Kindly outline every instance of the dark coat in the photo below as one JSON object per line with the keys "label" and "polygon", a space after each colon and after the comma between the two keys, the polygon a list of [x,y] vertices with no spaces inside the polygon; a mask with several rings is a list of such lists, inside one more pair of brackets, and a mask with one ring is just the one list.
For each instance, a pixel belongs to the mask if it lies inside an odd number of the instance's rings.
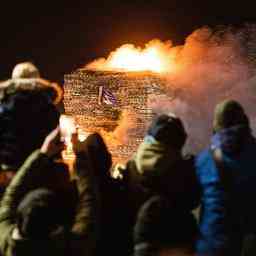
{"label": "dark coat", "polygon": [[[65,175],[63,176],[65,170],[58,164],[55,165],[47,156],[37,151],[30,156],[19,170],[7,188],[2,200],[0,210],[0,249],[1,255],[11,256],[16,255],[47,255],[51,256],[66,255],[91,255],[95,241],[96,226],[95,213],[95,194],[87,167],[89,166],[85,156],[77,156],[76,173],[76,187],[78,194],[78,204],[75,210],[74,220],[66,223],[67,225],[63,226],[62,232],[58,232],[55,236],[43,241],[39,240],[36,241],[23,238],[14,238],[13,233],[16,227],[16,211],[19,203],[26,193],[39,187],[46,187],[55,190],[59,193],[63,193],[63,201],[70,202],[70,197],[67,193],[72,191],[65,188],[69,184],[69,180],[66,180]],[[71,217],[68,213],[67,220]],[[72,207],[69,203],[66,206]],[[64,211],[63,215],[67,215]]]}
{"label": "dark coat", "polygon": [[96,251],[97,256],[105,255],[120,256],[130,255],[132,251],[132,226],[129,206],[127,197],[128,191],[123,184],[123,182],[112,178],[110,173],[110,169],[112,162],[111,156],[101,136],[96,133],[88,136],[85,147],[87,155],[90,159],[92,164],[92,171],[93,181],[97,191],[96,209],[97,209],[96,215],[99,229],[98,230],[98,234],[96,242],[97,246]]}
{"label": "dark coat", "polygon": [[[129,207],[132,211],[133,220],[135,225],[134,236],[134,250],[135,255],[143,255],[153,248],[150,247],[157,246],[157,250],[164,246],[176,246],[178,240],[185,243],[190,239],[190,243],[193,244],[193,240],[197,234],[197,228],[195,220],[192,214],[192,210],[198,206],[200,197],[200,190],[197,183],[193,156],[184,158],[179,154],[175,154],[170,147],[155,140],[151,137],[145,137],[144,141],[139,147],[133,159],[128,162],[123,172],[125,184],[129,191]],[[177,225],[172,225],[179,223],[179,231],[177,234]],[[179,237],[176,240],[174,232]],[[137,217],[138,211],[140,216]]]}

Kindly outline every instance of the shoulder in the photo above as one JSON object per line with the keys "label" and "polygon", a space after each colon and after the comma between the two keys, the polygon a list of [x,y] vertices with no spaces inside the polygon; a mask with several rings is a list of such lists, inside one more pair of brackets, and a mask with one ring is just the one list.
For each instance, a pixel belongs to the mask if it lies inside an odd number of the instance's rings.
{"label": "shoulder", "polygon": [[196,155],[190,153],[188,154],[189,153],[185,154],[182,156],[182,163],[189,166],[190,164],[190,166],[194,166],[195,164],[196,159]]}
{"label": "shoulder", "polygon": [[213,183],[218,182],[219,178],[218,170],[217,169],[213,158],[210,149],[206,149],[200,153],[195,157],[195,164],[196,174],[201,183]]}
{"label": "shoulder", "polygon": [[197,170],[201,168],[201,167],[205,167],[205,165],[207,165],[214,162],[213,161],[212,155],[209,148],[208,148],[202,151],[197,155],[195,157],[195,166]]}
{"label": "shoulder", "polygon": [[183,159],[182,163],[184,164],[188,167],[190,166],[196,169],[197,170],[203,167],[204,169],[206,165],[213,162],[212,155],[209,148],[208,148],[202,151],[198,154],[197,155],[187,154],[183,157]]}

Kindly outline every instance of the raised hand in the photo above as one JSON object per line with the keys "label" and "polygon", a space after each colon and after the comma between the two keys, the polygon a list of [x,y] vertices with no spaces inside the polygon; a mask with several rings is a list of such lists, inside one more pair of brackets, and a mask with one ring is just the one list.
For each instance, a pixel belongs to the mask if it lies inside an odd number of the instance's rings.
{"label": "raised hand", "polygon": [[50,157],[52,157],[58,154],[63,150],[65,146],[63,142],[61,142],[60,137],[60,128],[58,127],[55,129],[46,137],[44,142],[40,150],[40,151]]}

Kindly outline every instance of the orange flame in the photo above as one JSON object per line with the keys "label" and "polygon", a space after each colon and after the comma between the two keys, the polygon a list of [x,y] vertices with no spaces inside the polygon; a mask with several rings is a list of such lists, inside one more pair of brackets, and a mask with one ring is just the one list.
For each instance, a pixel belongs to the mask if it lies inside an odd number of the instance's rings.
{"label": "orange flame", "polygon": [[126,44],[122,46],[115,51],[111,53],[107,59],[102,58],[94,61],[85,67],[89,69],[102,70],[111,70],[134,71],[151,71],[161,73],[170,72],[172,69],[174,61],[174,54],[172,50],[172,45],[170,41],[164,42],[156,39],[151,41],[146,45],[144,49],[137,47],[131,44]]}

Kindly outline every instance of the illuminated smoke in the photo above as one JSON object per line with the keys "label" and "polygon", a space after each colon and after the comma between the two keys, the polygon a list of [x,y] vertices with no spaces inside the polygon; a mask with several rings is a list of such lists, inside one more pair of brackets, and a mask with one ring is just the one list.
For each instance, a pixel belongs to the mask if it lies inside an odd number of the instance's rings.
{"label": "illuminated smoke", "polygon": [[[213,30],[209,28],[202,28],[195,31],[187,38],[184,45],[177,46],[173,46],[170,42],[164,43],[159,40],[154,40],[147,45],[145,49],[141,49],[131,45],[123,45],[114,52],[113,51],[107,59],[100,59],[91,63],[86,67],[98,70],[149,70],[164,73],[168,80],[167,95],[175,94],[175,98],[152,95],[149,100],[149,104],[156,113],[172,112],[181,117],[184,122],[189,135],[188,145],[187,149],[196,152],[200,150],[208,144],[212,129],[213,110],[216,104],[225,99],[230,98],[240,101],[251,119],[252,126],[255,131],[256,127],[256,68],[255,64],[256,48],[256,25],[247,25],[242,28],[235,30],[229,27]],[[129,121],[129,116],[125,114],[119,126],[114,133],[115,137],[124,141],[125,135],[128,127],[135,123]],[[149,49],[155,49],[156,57],[152,61],[148,61],[147,56]],[[150,65],[141,65],[141,63],[150,63]],[[123,62],[124,59],[128,61],[128,64]],[[139,61],[141,57],[144,61]],[[130,57],[126,54],[131,54]]]}
{"label": "illuminated smoke", "polygon": [[103,130],[102,129],[101,133],[111,147],[114,148],[124,144],[128,143],[131,134],[131,130],[138,125],[137,124],[137,115],[135,111],[131,109],[127,109],[123,110],[119,120],[118,122],[118,126],[116,128],[113,132],[107,132]]}
{"label": "illuminated smoke", "polygon": [[114,130],[113,135],[117,140],[123,144],[126,143],[129,138],[129,131],[135,127],[137,122],[136,123],[137,116],[136,118],[136,113],[130,109],[123,110],[121,118],[118,124],[118,127]]}
{"label": "illuminated smoke", "polygon": [[[221,31],[214,32],[208,28],[203,28],[196,31],[189,36],[183,46],[176,47],[177,56],[176,60],[177,68],[168,78],[169,82],[169,86],[167,90],[176,90],[176,97],[173,101],[153,99],[154,104],[150,105],[157,113],[168,112],[170,111],[181,117],[184,122],[189,135],[188,146],[188,150],[198,151],[207,145],[212,131],[212,123],[214,107],[219,102],[225,99],[230,98],[238,100],[242,104],[252,120],[252,125],[255,130],[256,111],[254,106],[256,102],[256,86],[254,57],[252,53],[256,52],[256,40],[252,38],[250,42],[245,43],[245,39],[247,35],[247,30],[243,29],[235,32],[228,28]],[[248,28],[251,29],[256,27],[254,26]],[[246,48],[250,44],[250,49]]]}
{"label": "illuminated smoke", "polygon": [[107,59],[103,58],[94,61],[85,67],[89,69],[102,70],[112,70],[135,71],[151,71],[160,73],[169,72],[173,67],[173,56],[172,45],[170,41],[165,42],[155,39],[146,44],[145,48],[141,48],[137,47],[132,44],[127,44],[123,45],[119,48],[110,54]]}

